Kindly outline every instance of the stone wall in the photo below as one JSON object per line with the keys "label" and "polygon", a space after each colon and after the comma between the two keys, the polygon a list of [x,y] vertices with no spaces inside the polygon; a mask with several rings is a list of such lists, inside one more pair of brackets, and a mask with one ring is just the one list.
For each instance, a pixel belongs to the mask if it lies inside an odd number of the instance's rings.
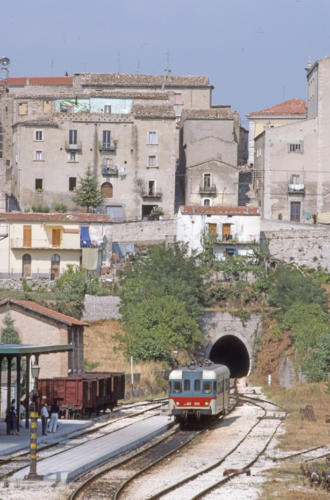
{"label": "stone wall", "polygon": [[109,319],[121,319],[121,316],[119,312],[120,298],[116,296],[98,296],[86,295],[84,303],[84,311],[83,315],[82,320],[87,321],[95,321]]}
{"label": "stone wall", "polygon": [[263,238],[267,240],[269,248],[270,257],[290,264],[296,264],[300,266],[304,265],[305,267],[316,269],[320,267],[330,273],[330,227],[317,225],[308,228],[298,229],[295,228],[291,230],[287,229],[276,231],[264,231]]}

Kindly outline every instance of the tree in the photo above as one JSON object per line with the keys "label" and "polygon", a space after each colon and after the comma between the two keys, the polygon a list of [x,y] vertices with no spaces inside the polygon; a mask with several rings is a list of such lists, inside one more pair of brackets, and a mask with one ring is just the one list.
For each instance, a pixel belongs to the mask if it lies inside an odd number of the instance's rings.
{"label": "tree", "polygon": [[309,351],[302,365],[303,372],[307,375],[308,381],[313,382],[317,382],[328,379],[328,374],[330,371],[330,331],[324,331],[318,338],[314,348]]}
{"label": "tree", "polygon": [[172,352],[174,348],[179,348],[187,349],[191,352],[201,347],[203,343],[203,337],[200,330],[198,322],[188,312],[184,303],[179,301],[172,296],[166,296],[160,297],[152,296],[139,303],[133,308],[125,326],[127,334],[121,337],[122,342],[125,346],[125,351],[128,356],[134,356],[135,359],[143,360],[150,359],[170,361],[172,357]]}
{"label": "tree", "polygon": [[125,322],[126,335],[120,338],[125,345],[125,352],[140,359],[169,359],[172,348],[182,346],[193,352],[196,347],[202,343],[202,338],[200,319],[203,301],[206,296],[203,271],[195,257],[187,255],[187,246],[176,244],[167,248],[160,246],[149,247],[147,256],[137,256],[126,268],[121,276],[121,306],[120,311]]}
{"label": "tree", "polygon": [[56,302],[56,307],[58,311],[72,316],[78,319],[80,319],[82,315],[84,306],[84,298],[86,291],[86,278],[84,273],[70,265],[69,265],[61,277],[57,279],[53,288],[53,293],[55,294]]}
{"label": "tree", "polygon": [[[1,330],[1,342],[7,344],[22,344],[18,333],[14,326],[14,321],[11,316],[9,306],[7,312],[3,320],[4,325]],[[7,360],[5,359],[2,364],[2,370],[7,370]],[[16,359],[14,359],[12,363],[12,369],[16,369]]]}
{"label": "tree", "polygon": [[97,179],[95,175],[94,176],[91,170],[88,166],[85,177],[79,178],[79,185],[75,192],[73,199],[75,203],[82,207],[86,207],[88,213],[90,208],[96,208],[103,204],[103,197],[99,189]]}
{"label": "tree", "polygon": [[280,265],[274,275],[275,281],[270,294],[269,299],[270,305],[280,308],[281,312],[285,312],[296,302],[301,302],[305,304],[318,304],[326,313],[328,309],[328,300],[324,289],[322,289],[320,284],[308,276],[304,276],[296,269],[292,270],[287,266]]}

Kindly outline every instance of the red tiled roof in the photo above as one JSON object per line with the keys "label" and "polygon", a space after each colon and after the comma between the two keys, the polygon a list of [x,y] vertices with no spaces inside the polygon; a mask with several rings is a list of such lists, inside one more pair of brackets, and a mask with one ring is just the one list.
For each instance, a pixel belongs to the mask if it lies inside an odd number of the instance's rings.
{"label": "red tiled roof", "polygon": [[101,86],[128,87],[132,86],[157,87],[165,85],[165,88],[170,87],[212,87],[209,82],[209,78],[205,76],[195,76],[187,75],[183,76],[179,75],[162,75],[140,74],[105,73],[100,74],[94,73],[78,73],[73,76],[79,78],[80,82],[83,86]]}
{"label": "red tiled roof", "polygon": [[17,86],[34,85],[38,86],[39,85],[68,85],[72,86],[73,78],[68,76],[62,77],[12,77],[7,80],[1,80],[0,85],[5,85],[6,82],[8,86]]}
{"label": "red tiled roof", "polygon": [[73,325],[84,326],[88,326],[88,323],[79,320],[75,318],[61,313],[39,304],[32,301],[25,300],[21,300],[10,298],[6,298],[0,302],[0,306],[8,303],[15,304],[25,309],[30,310],[65,324],[70,326]]}
{"label": "red tiled roof", "polygon": [[257,207],[237,206],[221,206],[181,206],[180,209],[182,214],[187,215],[248,215],[260,215],[259,209]]}
{"label": "red tiled roof", "polygon": [[254,117],[275,116],[273,117],[280,116],[298,116],[305,117],[307,110],[306,101],[299,99],[293,99],[262,110],[253,112],[248,114],[247,117]]}
{"label": "red tiled roof", "polygon": [[36,213],[10,212],[8,213],[0,213],[0,220],[19,221],[62,222],[71,223],[104,222],[111,223],[111,218],[109,215],[92,213],[78,213],[74,214],[60,213]]}
{"label": "red tiled roof", "polygon": [[159,117],[166,118],[175,118],[175,113],[174,109],[172,105],[150,105],[134,104],[132,108],[132,112],[134,113],[137,118],[155,118]]}

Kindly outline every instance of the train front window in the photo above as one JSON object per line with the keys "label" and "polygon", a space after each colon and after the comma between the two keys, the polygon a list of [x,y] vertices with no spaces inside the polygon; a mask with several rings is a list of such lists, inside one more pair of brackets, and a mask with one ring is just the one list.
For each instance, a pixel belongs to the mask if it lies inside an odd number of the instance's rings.
{"label": "train front window", "polygon": [[216,393],[217,391],[217,384],[215,380],[213,383],[213,392]]}
{"label": "train front window", "polygon": [[184,380],[184,391],[190,391],[190,380]]}
{"label": "train front window", "polygon": [[173,389],[174,393],[181,393],[182,391],[182,386],[180,381],[174,381],[173,385]]}
{"label": "train front window", "polygon": [[200,392],[201,387],[200,380],[195,380],[194,383],[194,391],[196,392]]}
{"label": "train front window", "polygon": [[207,381],[204,381],[203,384],[203,393],[208,394],[212,393],[211,392],[211,382]]}

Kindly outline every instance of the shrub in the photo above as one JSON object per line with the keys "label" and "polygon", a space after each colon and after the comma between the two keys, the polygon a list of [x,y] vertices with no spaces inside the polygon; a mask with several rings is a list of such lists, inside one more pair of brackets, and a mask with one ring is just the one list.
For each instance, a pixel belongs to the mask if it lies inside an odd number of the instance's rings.
{"label": "shrub", "polygon": [[55,212],[62,213],[66,213],[68,209],[66,205],[62,203],[58,203],[54,205],[54,208]]}

